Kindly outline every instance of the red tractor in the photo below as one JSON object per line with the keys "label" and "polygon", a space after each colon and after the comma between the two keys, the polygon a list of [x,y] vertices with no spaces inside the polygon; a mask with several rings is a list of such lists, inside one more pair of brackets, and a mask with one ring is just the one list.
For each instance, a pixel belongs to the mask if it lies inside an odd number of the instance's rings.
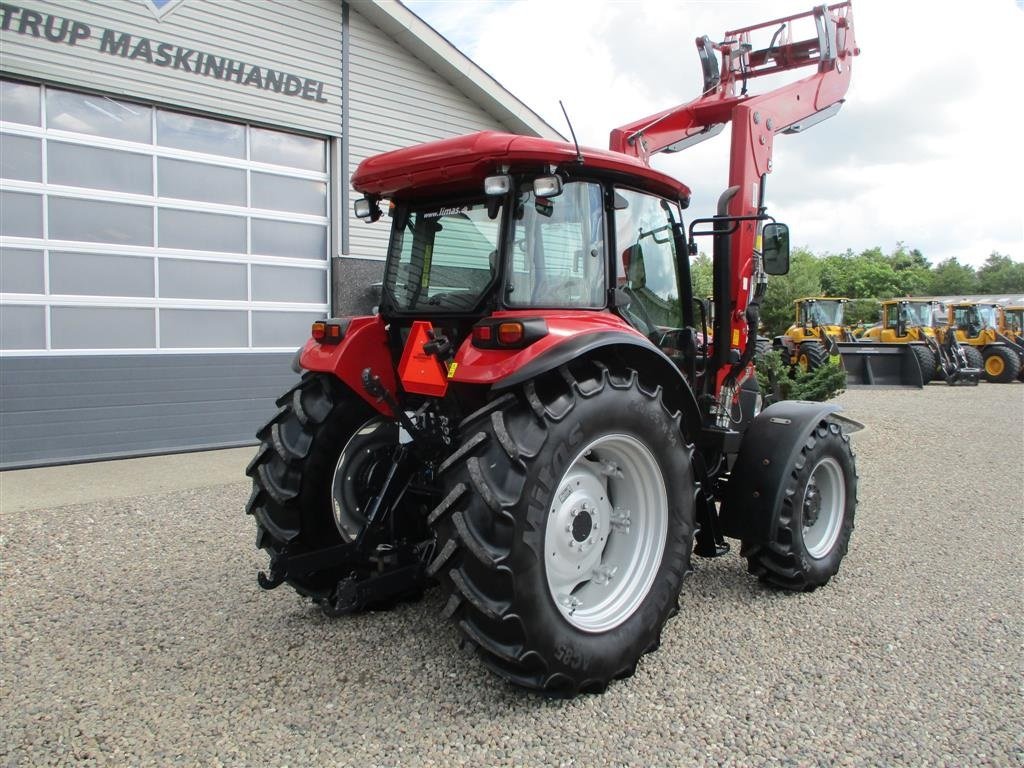
{"label": "red tractor", "polygon": [[[853,530],[857,480],[848,436],[858,425],[829,404],[786,401],[762,409],[752,364],[766,275],[788,271],[788,229],[765,213],[765,188],[775,134],[798,132],[839,111],[857,50],[849,2],[729,32],[721,44],[698,38],[705,88],[699,99],[612,131],[609,151],[536,138],[486,132],[393,151],[364,161],[353,176],[357,216],[377,222],[386,199],[392,230],[378,315],[318,321],[298,358],[302,379],[278,400],[279,410],[258,433],[261,448],[247,470],[255,485],[247,507],[271,564],[258,580],[267,590],[286,582],[334,616],[415,597],[435,581],[448,593],[444,611],[489,668],[518,685],[564,695],[595,691],[632,674],[642,654],[657,648],[695,554],[711,558],[729,551],[724,537],[738,538],[751,573],[777,588],[810,592],[838,571]],[[678,151],[717,133],[732,122],[730,178],[715,215],[682,223],[691,190],[647,164],[654,153]],[[713,238],[713,320],[691,288],[689,260],[702,236]],[[762,95],[748,95],[749,80],[806,66],[813,74]],[[813,24],[813,36],[794,42],[791,29]],[[759,34],[771,39],[762,49],[750,43]]]}

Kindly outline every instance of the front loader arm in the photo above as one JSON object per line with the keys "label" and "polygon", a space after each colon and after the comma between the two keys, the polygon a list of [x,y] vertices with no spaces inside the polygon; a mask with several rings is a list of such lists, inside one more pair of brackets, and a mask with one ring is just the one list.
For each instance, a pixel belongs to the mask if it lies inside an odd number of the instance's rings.
{"label": "front loader arm", "polygon": [[[704,93],[695,100],[612,130],[609,148],[649,161],[650,156],[662,152],[676,152],[718,134],[726,123],[732,123],[729,187],[736,190],[727,200],[729,217],[752,217],[763,213],[762,182],[771,169],[774,135],[799,132],[838,112],[849,85],[853,57],[860,54],[855,42],[851,4],[846,2],[727,32],[723,43],[711,43],[706,36],[696,40],[704,71]],[[732,350],[745,351],[750,331],[746,309],[752,293],[751,283],[762,276],[755,274],[755,253],[760,221],[739,221],[729,238],[728,297],[716,297],[716,308],[729,318],[725,338]],[[751,79],[811,66],[817,70],[811,75],[761,94],[749,95],[746,90]],[[793,42],[792,23],[807,19],[814,20],[816,36]],[[776,28],[770,42],[764,49],[752,50],[751,34]],[[728,365],[717,366],[715,394],[733,374]],[[721,53],[721,71],[713,53]],[[715,355],[722,361],[730,356],[721,352]]]}

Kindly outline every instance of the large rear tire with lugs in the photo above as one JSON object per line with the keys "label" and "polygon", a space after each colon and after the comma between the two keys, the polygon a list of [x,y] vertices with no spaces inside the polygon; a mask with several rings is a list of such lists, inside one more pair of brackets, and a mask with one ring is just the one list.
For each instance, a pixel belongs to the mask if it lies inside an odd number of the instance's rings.
{"label": "large rear tire with lugs", "polygon": [[811,591],[825,584],[836,574],[847,551],[854,524],[856,505],[856,466],[849,439],[837,424],[823,419],[814,427],[787,470],[780,508],[776,510],[767,538],[753,537],[743,539],[741,554],[748,560],[748,570],[763,582],[786,590]]}
{"label": "large rear tire with lugs", "polygon": [[[342,537],[341,528],[359,515],[354,509],[339,513],[347,502],[350,506],[365,502],[375,459],[379,463],[387,459],[392,448],[372,433],[380,421],[375,411],[332,376],[307,372],[299,382],[277,400],[278,413],[256,433],[261,445],[246,471],[254,483],[246,511],[255,518],[257,529],[256,545],[269,553],[272,565],[285,552],[291,557],[342,543],[353,536]],[[325,605],[339,580],[350,575],[343,562],[332,568],[285,579],[296,591]],[[346,473],[358,487],[337,487],[339,458],[358,432],[361,436],[360,453],[366,459]]]}
{"label": "large rear tire with lugs", "polygon": [[598,363],[580,362],[500,396],[461,424],[462,444],[440,468],[445,496],[429,518],[438,535],[437,554],[429,569],[450,593],[445,611],[488,667],[512,683],[558,696],[603,691],[612,680],[632,675],[641,656],[658,647],[664,622],[673,614],[692,551],[696,486],[691,463],[692,450],[682,435],[679,414],[665,407],[660,387],[643,386],[634,370],[611,371]]}

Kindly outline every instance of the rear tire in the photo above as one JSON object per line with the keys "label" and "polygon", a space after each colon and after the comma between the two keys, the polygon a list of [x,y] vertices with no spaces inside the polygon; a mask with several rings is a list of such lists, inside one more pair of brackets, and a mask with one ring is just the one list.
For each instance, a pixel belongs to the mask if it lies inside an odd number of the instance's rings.
{"label": "rear tire", "polygon": [[[297,384],[277,400],[279,412],[256,433],[261,445],[245,472],[253,479],[253,488],[245,512],[254,516],[257,526],[256,546],[269,552],[272,564],[284,552],[292,556],[339,544],[351,539],[341,537],[332,502],[332,486],[340,453],[355,434],[379,414],[332,377],[324,374],[306,373]],[[296,591],[325,605],[338,582],[351,574],[343,562],[338,567],[286,580]],[[368,488],[355,488],[356,494],[365,504]],[[341,499],[342,504],[353,499],[346,488],[346,497]],[[360,479],[365,480],[366,472],[362,472]]]}
{"label": "rear tire", "polygon": [[804,372],[811,372],[828,363],[828,354],[821,342],[817,341],[806,341],[799,344],[798,361],[798,365]]}
{"label": "rear tire", "polygon": [[927,384],[937,377],[937,362],[934,352],[926,346],[922,345],[912,345],[911,347],[917,359],[921,369],[923,383]]}
{"label": "rear tire", "polygon": [[994,383],[1008,383],[1016,380],[1021,370],[1021,360],[1013,350],[1003,346],[992,346],[984,350],[984,362],[982,370],[986,381]]}
{"label": "rear tire", "polygon": [[667,410],[659,388],[644,388],[633,370],[613,374],[602,365],[582,362],[575,376],[563,367],[491,402],[461,424],[462,444],[441,467],[446,496],[429,518],[437,533],[437,556],[430,566],[450,595],[445,611],[488,667],[512,683],[558,695],[603,691],[612,680],[631,676],[641,656],[657,648],[664,623],[674,612],[693,546],[696,484],[691,465],[692,448],[683,439],[678,414]]}
{"label": "rear tire", "polygon": [[856,503],[856,466],[849,439],[836,424],[823,420],[815,428],[804,444],[788,475],[789,479],[782,496],[782,503],[771,526],[768,541],[743,540],[741,553],[748,561],[748,570],[763,582],[779,588],[796,591],[811,591],[827,583],[838,570],[847,550],[854,526]]}

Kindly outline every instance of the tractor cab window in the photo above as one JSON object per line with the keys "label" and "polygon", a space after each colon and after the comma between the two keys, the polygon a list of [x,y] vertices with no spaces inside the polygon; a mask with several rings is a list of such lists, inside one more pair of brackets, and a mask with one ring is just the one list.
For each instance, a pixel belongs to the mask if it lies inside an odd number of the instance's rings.
{"label": "tractor cab window", "polygon": [[1024,310],[1014,309],[1016,310],[1005,310],[1005,320],[1007,328],[1010,330],[1018,333],[1024,330]]}
{"label": "tractor cab window", "polygon": [[395,211],[388,261],[385,269],[384,288],[396,308],[401,311],[425,310],[459,312],[470,311],[478,304],[497,274],[501,221],[501,214],[491,217],[486,202],[481,200],[419,206],[399,205]]}
{"label": "tractor cab window", "polygon": [[674,225],[680,220],[679,210],[675,204],[661,198],[627,189],[617,189],[615,193],[616,263],[616,288],[628,301],[619,305],[626,321],[651,338],[683,326]]}
{"label": "tractor cab window", "polygon": [[506,304],[512,307],[581,308],[602,308],[606,301],[606,277],[605,222],[601,186],[595,183],[575,182],[566,183],[557,197],[536,197],[531,183],[524,186],[516,202],[511,256],[506,287]]}

